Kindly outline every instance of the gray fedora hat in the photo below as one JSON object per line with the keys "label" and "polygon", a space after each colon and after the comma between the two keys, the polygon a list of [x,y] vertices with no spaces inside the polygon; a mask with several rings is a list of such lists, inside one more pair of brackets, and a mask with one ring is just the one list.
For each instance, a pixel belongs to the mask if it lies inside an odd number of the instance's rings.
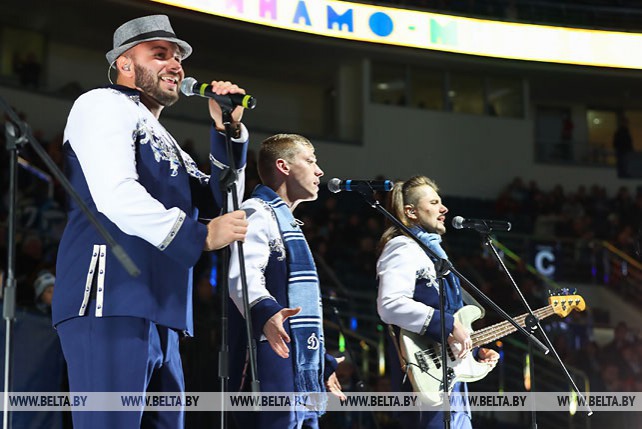
{"label": "gray fedora hat", "polygon": [[113,49],[106,54],[107,60],[111,66],[117,58],[129,49],[143,42],[155,40],[163,40],[175,43],[179,46],[183,59],[187,58],[192,52],[192,47],[186,42],[177,38],[166,15],[152,15],[134,19],[127,22],[118,27],[114,33],[113,38]]}

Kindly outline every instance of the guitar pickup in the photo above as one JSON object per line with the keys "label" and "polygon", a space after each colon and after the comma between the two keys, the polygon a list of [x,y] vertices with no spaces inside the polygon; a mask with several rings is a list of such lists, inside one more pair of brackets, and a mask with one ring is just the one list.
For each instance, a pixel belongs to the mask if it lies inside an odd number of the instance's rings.
{"label": "guitar pickup", "polygon": [[418,366],[422,372],[429,372],[430,366],[426,355],[428,354],[424,351],[419,351],[415,353],[415,358]]}

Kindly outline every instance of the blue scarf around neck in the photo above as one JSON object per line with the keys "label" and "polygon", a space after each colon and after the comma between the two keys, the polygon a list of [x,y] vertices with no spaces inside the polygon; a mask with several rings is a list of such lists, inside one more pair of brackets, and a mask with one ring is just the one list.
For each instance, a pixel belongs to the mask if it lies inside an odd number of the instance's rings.
{"label": "blue scarf around neck", "polygon": [[[444,276],[445,282],[444,286],[445,298],[445,311],[449,314],[453,314],[458,310],[463,307],[463,302],[459,278],[450,271]],[[416,226],[409,229],[417,236],[421,241],[439,257],[445,259],[449,258],[441,246],[442,237],[439,234],[426,232],[423,228]],[[436,259],[430,254],[426,252],[430,259],[436,262]]]}
{"label": "blue scarf around neck", "polygon": [[295,378],[294,383],[296,392],[326,392],[323,377],[325,352],[322,319],[322,304],[318,276],[311,251],[300,227],[287,204],[270,188],[263,185],[258,185],[253,192],[252,197],[261,199],[271,207],[276,217],[285,247],[286,253],[288,279],[287,280],[288,304],[290,308],[302,307],[301,312],[288,319],[290,326],[292,343],[294,350],[293,356],[295,368]]}

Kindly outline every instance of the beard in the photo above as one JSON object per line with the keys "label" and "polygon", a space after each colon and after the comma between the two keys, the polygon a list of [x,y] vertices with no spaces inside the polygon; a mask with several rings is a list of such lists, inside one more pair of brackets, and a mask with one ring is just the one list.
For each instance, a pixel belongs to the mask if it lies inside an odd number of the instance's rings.
{"label": "beard", "polygon": [[135,85],[146,94],[154,99],[163,106],[168,107],[174,104],[179,98],[178,92],[171,92],[163,90],[160,85],[160,79],[152,74],[150,71],[137,64],[134,64],[135,76]]}

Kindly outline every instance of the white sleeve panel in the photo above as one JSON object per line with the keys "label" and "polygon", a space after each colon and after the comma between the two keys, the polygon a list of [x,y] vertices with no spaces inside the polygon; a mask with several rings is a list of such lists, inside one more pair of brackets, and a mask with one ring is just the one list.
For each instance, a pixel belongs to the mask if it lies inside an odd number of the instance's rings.
{"label": "white sleeve panel", "polygon": [[65,131],[65,141],[71,145],[81,166],[97,210],[102,213],[125,233],[139,237],[158,247],[166,238],[182,213],[179,208],[165,208],[158,200],[154,199],[138,181],[133,134],[140,116],[137,106],[124,96],[107,89],[100,89],[84,94],[74,104],[70,113]]}
{"label": "white sleeve panel", "polygon": [[249,132],[243,123],[240,123],[240,127],[241,131],[240,136],[237,138],[232,138],[232,141],[236,143],[242,143],[246,142],[249,138]]}
{"label": "white sleeve panel", "polygon": [[[243,245],[246,276],[248,288],[249,303],[251,304],[262,299],[273,299],[266,287],[264,272],[270,256],[270,240],[274,238],[274,226],[278,235],[278,227],[275,220],[262,204],[255,199],[249,199],[240,206],[246,212],[249,225],[245,241]],[[230,296],[241,313],[244,314],[243,307],[242,282],[240,276],[240,267],[238,255],[238,243],[233,243],[231,247],[229,282]]]}
{"label": "white sleeve panel", "polygon": [[[238,177],[236,185],[237,185],[237,197],[238,201],[242,201],[245,193],[245,186],[246,182],[245,174],[246,164],[240,168],[237,169]],[[243,123],[240,124],[241,132],[240,137],[236,139],[232,139],[232,142],[239,144],[243,144],[249,140],[249,132],[246,127]],[[232,208],[233,204],[232,195],[228,195],[228,207]]]}
{"label": "white sleeve panel", "polygon": [[[241,167],[243,168],[238,169],[238,177],[236,185],[237,189],[237,201],[242,201],[245,193],[246,179],[245,170],[246,166]],[[226,207],[232,208],[234,207],[231,193],[228,197],[228,206]]]}
{"label": "white sleeve panel", "polygon": [[379,315],[385,323],[392,324],[415,333],[423,333],[435,309],[413,299],[416,281],[416,272],[426,265],[422,255],[417,253],[420,249],[414,243],[405,240],[405,237],[398,237],[387,243],[377,263],[377,272],[379,283],[377,306]]}

